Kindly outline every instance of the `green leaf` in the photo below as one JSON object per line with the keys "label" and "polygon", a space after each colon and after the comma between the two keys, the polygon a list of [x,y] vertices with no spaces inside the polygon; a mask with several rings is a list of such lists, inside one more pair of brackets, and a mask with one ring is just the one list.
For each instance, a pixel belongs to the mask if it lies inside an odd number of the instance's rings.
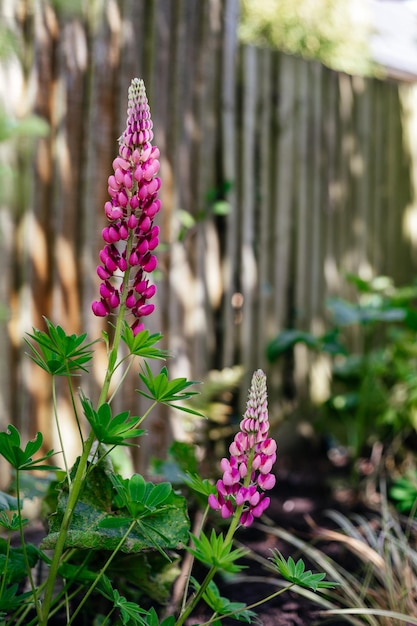
{"label": "green leaf", "polygon": [[18,595],[17,594],[18,588],[18,584],[14,584],[9,587],[5,587],[0,598],[0,611],[7,611],[5,612],[13,611],[17,609],[26,603],[32,595],[32,593],[28,592]]}
{"label": "green leaf", "polygon": [[159,509],[167,502],[172,492],[172,488],[171,484],[166,482],[155,485],[150,482],[146,482],[140,474],[135,474],[129,479],[123,479],[117,475],[112,475],[111,480],[115,488],[122,506],[126,508],[133,519],[139,519],[145,517]]}
{"label": "green leaf", "polygon": [[270,361],[273,361],[293,347],[298,343],[303,343],[312,349],[317,349],[319,346],[319,339],[310,333],[293,329],[289,329],[281,332],[267,345],[267,356]]}
{"label": "green leaf", "polygon": [[95,342],[85,344],[86,333],[78,336],[74,334],[70,335],[66,335],[65,331],[59,325],[55,326],[46,318],[44,317],[47,328],[47,333],[34,328],[32,334],[28,333],[28,337],[32,339],[33,343],[25,338],[25,342],[31,351],[28,355],[37,365],[52,375],[57,375],[64,376],[69,374],[73,375],[88,371],[86,366],[92,359],[93,352],[90,348]]}
{"label": "green leaf", "polygon": [[163,620],[160,625],[161,626],[175,626],[176,620],[174,616],[169,616]]}
{"label": "green leaf", "polygon": [[[246,604],[239,602],[231,602],[228,598],[222,597],[216,584],[212,580],[207,587],[203,595],[203,599],[206,603],[216,614],[223,615],[233,614],[234,619],[248,623],[252,623],[257,614],[250,610],[246,610]],[[191,580],[196,590],[199,590],[200,586],[196,580],[192,577]]]}
{"label": "green leaf", "polygon": [[159,626],[159,620],[156,612],[154,608],[152,607],[148,612],[148,613],[146,617],[146,622],[147,626]]}
{"label": "green leaf", "polygon": [[22,518],[15,512],[10,518],[4,510],[0,510],[0,526],[6,530],[13,532],[18,531],[20,527],[24,527],[28,524],[29,520],[26,518]]}
{"label": "green leaf", "polygon": [[166,367],[162,368],[159,374],[154,376],[149,366],[145,361],[144,367],[146,372],[138,374],[150,393],[148,393],[141,390],[137,390],[141,395],[153,401],[161,403],[191,414],[201,417],[205,417],[202,413],[188,408],[181,405],[174,404],[174,402],[187,400],[193,396],[198,394],[198,392],[186,391],[189,387],[198,383],[195,381],[189,381],[185,378],[178,378],[170,381],[168,378],[168,371]]}
{"label": "green leaf", "polygon": [[163,482],[165,483],[160,483],[154,486],[148,495],[145,504],[148,508],[152,509],[160,507],[168,498],[172,490],[171,484],[167,482]]}
{"label": "green leaf", "polygon": [[128,601],[125,597],[121,596],[116,589],[113,592],[113,598],[114,606],[119,609],[123,624],[127,624],[132,623],[141,626],[147,626],[147,622],[141,617],[146,614],[146,611],[140,607],[140,606],[133,602]]}
{"label": "green leaf", "polygon": [[141,418],[137,416],[129,417],[129,412],[125,412],[112,416],[110,404],[105,402],[99,407],[97,411],[93,408],[91,401],[81,394],[81,401],[83,408],[84,414],[91,426],[99,442],[105,444],[131,446],[136,444],[125,440],[139,437],[146,431],[136,428],[136,425]]}
{"label": "green leaf", "polygon": [[240,571],[245,567],[236,563],[237,560],[248,554],[248,550],[241,548],[233,550],[232,540],[226,543],[222,534],[216,535],[215,531],[213,528],[209,539],[203,532],[199,536],[191,535],[195,548],[189,547],[186,549],[198,560],[206,565],[215,567],[226,572],[235,573]]}
{"label": "green leaf", "polygon": [[417,478],[416,474],[410,472],[405,476],[400,477],[394,482],[389,491],[390,498],[394,501],[396,506],[399,511],[406,513],[410,512],[415,506],[417,498]]}
{"label": "green leaf", "polygon": [[[26,579],[27,575],[26,563],[22,548],[12,547],[9,550],[8,557],[6,563],[6,557],[8,548],[8,544],[6,540],[0,537],[0,579],[6,570],[6,579],[7,583],[18,583]],[[26,548],[27,555],[30,568],[35,567],[39,559],[46,560],[41,550],[29,543]]]}
{"label": "green leaf", "polygon": [[329,298],[326,302],[327,307],[331,312],[336,324],[341,326],[345,326],[353,324],[367,325],[371,323],[380,322],[394,322],[403,321],[406,317],[406,309],[398,307],[392,307],[386,304],[376,304],[362,305],[352,304],[342,299],[336,298]]}
{"label": "green leaf", "polygon": [[338,586],[338,583],[324,581],[326,574],[322,573],[313,574],[311,570],[305,571],[305,565],[301,558],[296,564],[291,556],[286,560],[284,556],[277,550],[273,550],[273,555],[270,560],[272,561],[277,570],[283,577],[290,582],[315,591],[319,589],[330,589]]}
{"label": "green leaf", "polygon": [[28,441],[24,450],[20,446],[21,443],[20,434],[16,427],[9,425],[7,431],[0,433],[0,453],[10,464],[15,470],[31,470],[35,469],[42,470],[55,470],[60,469],[56,466],[41,464],[55,453],[52,449],[46,455],[34,461],[31,457],[41,448],[43,441],[43,436],[39,431],[34,440]]}
{"label": "green leaf", "polygon": [[171,597],[172,589],[172,585],[180,573],[180,570],[178,566],[179,558],[168,561],[165,555],[162,554],[158,551],[148,549],[139,553],[125,554],[125,553],[117,555],[108,571],[108,575],[114,580],[117,580],[118,588],[122,588],[123,582],[126,581],[130,588],[135,585],[148,599],[150,598],[160,605],[166,604]]}
{"label": "green leaf", "polygon": [[194,491],[208,498],[208,496],[217,492],[216,486],[207,479],[203,479],[197,474],[191,474],[187,471],[185,479],[185,483]]}
{"label": "green leaf", "polygon": [[162,339],[162,335],[159,333],[150,334],[148,330],[144,330],[135,335],[127,322],[125,320],[121,337],[128,348],[131,355],[141,356],[139,357],[161,360],[165,360],[168,355],[168,351],[153,347],[155,344]]}
{"label": "green leaf", "polygon": [[[81,584],[88,587],[97,579],[97,571],[88,568],[86,564],[76,564],[65,562],[60,565],[59,570],[59,574],[63,579]],[[106,597],[109,597],[109,592],[112,588],[109,579],[103,573],[99,581],[94,588]]]}
{"label": "green leaf", "polygon": [[[91,468],[87,476],[81,497],[76,506],[67,536],[66,547],[95,550],[114,550],[127,528],[136,516],[140,521],[131,532],[120,550],[124,553],[137,553],[148,548],[163,549],[173,549],[187,542],[188,538],[189,523],[186,500],[171,490],[168,497],[155,509],[146,506],[147,498],[152,502],[154,485],[145,482],[145,490],[141,491],[141,479],[135,478],[132,483],[114,475],[103,467],[101,463]],[[65,480],[58,498],[56,514],[50,518],[50,531],[42,543],[42,549],[53,549],[59,536],[61,522],[68,503],[68,488]],[[131,499],[135,493],[138,497],[142,491],[145,500],[136,502]],[[162,498],[162,492],[156,491],[158,499]],[[117,508],[111,513],[114,501]],[[71,473],[77,469],[75,465]]]}

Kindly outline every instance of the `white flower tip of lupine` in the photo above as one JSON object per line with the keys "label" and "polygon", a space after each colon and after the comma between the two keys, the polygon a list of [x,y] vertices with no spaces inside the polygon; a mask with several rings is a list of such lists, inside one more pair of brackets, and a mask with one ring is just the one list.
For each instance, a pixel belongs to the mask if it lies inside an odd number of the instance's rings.
{"label": "white flower tip of lupine", "polygon": [[136,104],[147,101],[145,85],[143,79],[138,78],[134,78],[131,82],[130,86],[128,90],[128,101],[131,101]]}

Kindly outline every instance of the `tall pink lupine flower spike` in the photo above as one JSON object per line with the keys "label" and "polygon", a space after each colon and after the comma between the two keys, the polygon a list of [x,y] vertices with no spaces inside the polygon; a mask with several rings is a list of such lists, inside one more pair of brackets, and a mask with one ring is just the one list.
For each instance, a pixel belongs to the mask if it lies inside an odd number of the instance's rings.
{"label": "tall pink lupine flower spike", "polygon": [[259,369],[253,373],[246,411],[240,424],[240,428],[229,448],[230,459],[223,458],[220,465],[223,472],[223,478],[217,481],[217,495],[211,494],[208,499],[210,507],[221,512],[222,518],[228,518],[234,513],[235,507],[241,507],[240,523],[247,527],[253,523],[254,519],[261,516],[270,503],[270,499],[264,492],[274,487],[276,480],[271,470],[276,458],[277,445],[274,439],[268,437],[269,426],[267,400],[266,375]]}
{"label": "tall pink lupine flower spike", "polygon": [[129,88],[126,129],[120,138],[119,156],[114,159],[113,164],[114,174],[108,178],[108,189],[110,200],[106,202],[104,209],[109,224],[101,231],[105,244],[100,253],[101,264],[97,268],[97,273],[102,282],[100,286],[100,300],[92,303],[92,310],[96,316],[105,316],[122,306],[133,314],[134,320],[131,326],[135,335],[145,327],[141,319],[153,312],[155,306],[149,302],[156,290],[155,285],[149,282],[149,274],[157,267],[157,260],[153,253],[159,242],[159,227],[153,224],[153,220],[162,205],[157,196],[161,183],[157,175],[160,165],[158,158],[160,153],[157,147],[150,145],[153,137],[151,116],[143,80],[134,78]]}

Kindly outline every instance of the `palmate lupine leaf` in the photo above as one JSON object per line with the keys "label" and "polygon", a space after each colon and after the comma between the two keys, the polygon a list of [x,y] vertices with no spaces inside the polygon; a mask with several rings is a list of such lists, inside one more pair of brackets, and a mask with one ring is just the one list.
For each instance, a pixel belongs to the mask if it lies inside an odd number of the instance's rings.
{"label": "palmate lupine leaf", "polygon": [[[134,554],[151,548],[165,550],[175,549],[188,542],[189,522],[186,499],[170,490],[166,498],[167,488],[154,485],[152,489],[146,484],[143,493],[136,478],[132,483],[119,477],[120,491],[114,487],[114,476],[101,462],[90,468],[79,500],[75,508],[66,541],[66,547],[90,550],[112,550],[117,547],[122,536],[134,519],[139,519],[120,550],[126,554]],[[62,484],[55,515],[51,516],[49,533],[42,543],[42,549],[54,549],[59,535],[61,523],[68,504],[68,486],[65,480]],[[146,508],[141,501],[132,501],[132,497],[140,497],[142,492],[145,500]],[[130,512],[127,506],[129,502]]]}
{"label": "palmate lupine leaf", "polygon": [[18,585],[17,583],[4,588],[0,597],[0,611],[3,612],[3,611],[7,612],[15,610],[20,606],[26,602],[32,595],[32,593],[28,592],[17,595],[18,589]]}
{"label": "palmate lupine leaf", "polygon": [[93,352],[90,348],[95,342],[85,344],[86,333],[78,336],[74,334],[68,336],[65,332],[59,325],[55,326],[46,318],[44,318],[47,326],[47,332],[41,331],[37,329],[33,329],[33,333],[28,333],[28,337],[32,339],[34,343],[25,338],[25,342],[31,352],[27,354],[37,365],[52,375],[57,375],[64,376],[69,373],[73,375],[88,371],[85,365],[91,361]]}
{"label": "palmate lupine leaf", "polygon": [[199,536],[191,535],[195,547],[188,547],[187,550],[198,560],[206,565],[215,567],[226,572],[236,573],[242,570],[245,566],[236,564],[236,561],[250,552],[243,548],[232,549],[233,545],[231,541],[226,543],[222,534],[216,535],[215,531],[213,528],[209,538],[202,532]]}
{"label": "palmate lupine leaf", "polygon": [[191,474],[190,472],[186,472],[184,479],[184,482],[194,491],[206,497],[212,494],[216,493],[216,486],[211,483],[209,479],[203,479],[197,474]]}
{"label": "palmate lupine leaf", "polygon": [[152,334],[147,330],[143,330],[135,335],[126,321],[124,323],[121,337],[128,348],[131,355],[139,356],[146,359],[147,358],[162,360],[166,359],[168,355],[168,351],[154,347],[156,343],[162,339],[162,333],[156,333]]}
{"label": "palmate lupine leaf", "polygon": [[118,496],[119,504],[128,511],[132,519],[139,519],[154,513],[164,505],[168,500],[172,492],[172,487],[170,483],[166,482],[160,483],[156,485],[147,481],[139,474],[135,474],[129,479],[124,479],[117,475],[111,475],[110,478]]}
{"label": "palmate lupine leaf", "polygon": [[6,530],[13,532],[18,531],[21,527],[25,527],[30,521],[26,518],[20,517],[17,513],[13,513],[10,517],[4,510],[0,510],[0,527]]}
{"label": "palmate lupine leaf", "polygon": [[6,539],[0,538],[0,580],[6,571],[6,579],[7,583],[19,583],[27,578],[27,562],[31,568],[34,568],[40,558],[44,562],[48,561],[43,552],[33,545],[29,543],[26,547],[26,557],[21,547],[9,547]]}
{"label": "palmate lupine leaf", "polygon": [[91,401],[82,394],[81,398],[84,414],[91,426],[99,442],[104,444],[113,445],[123,445],[130,446],[135,444],[126,440],[132,439],[142,435],[146,431],[135,427],[141,417],[135,416],[129,417],[128,411],[112,416],[111,405],[105,402],[96,411],[93,407]]}
{"label": "palmate lupine leaf", "polygon": [[55,453],[51,449],[46,455],[33,461],[32,456],[41,448],[43,441],[43,436],[39,431],[34,439],[27,442],[25,449],[20,448],[21,441],[19,431],[13,425],[9,425],[7,431],[0,433],[0,453],[10,464],[15,470],[31,470],[35,469],[42,470],[58,470],[60,467],[49,465],[42,464]]}
{"label": "palmate lupine leaf", "polygon": [[299,559],[296,563],[292,557],[290,557],[286,560],[284,556],[277,550],[275,550],[271,560],[281,575],[290,582],[310,589],[316,591],[319,589],[330,589],[335,587],[338,583],[324,581],[326,574],[322,573],[313,574],[311,570],[305,570],[305,565],[302,559]]}
{"label": "palmate lupine leaf", "polygon": [[149,399],[172,407],[180,410],[200,417],[204,417],[203,413],[194,410],[175,403],[179,401],[187,400],[193,396],[198,394],[198,392],[188,390],[189,387],[199,383],[196,381],[189,381],[185,378],[178,378],[169,380],[168,375],[168,371],[166,367],[162,368],[159,374],[154,376],[149,366],[145,361],[144,367],[145,369],[144,373],[138,374],[150,393],[145,392],[141,390],[137,390],[139,394]]}
{"label": "palmate lupine leaf", "polygon": [[145,621],[143,616],[145,616],[147,612],[134,602],[128,601],[125,597],[120,595],[118,591],[114,588],[113,593],[113,598],[114,606],[119,609],[122,622],[124,625],[131,624],[139,626],[147,626],[147,622]]}
{"label": "palmate lupine leaf", "polygon": [[[234,619],[248,623],[252,623],[253,619],[257,617],[255,612],[246,609],[246,604],[241,602],[232,602],[227,598],[220,595],[220,591],[215,583],[212,580],[207,587],[203,595],[203,599],[210,608],[216,613],[223,616],[232,615]],[[197,590],[201,587],[194,577],[191,577],[191,581],[196,590]],[[221,620],[215,620],[213,624],[221,624]]]}
{"label": "palmate lupine leaf", "polygon": [[148,612],[146,616],[146,626],[175,626],[176,620],[174,616],[169,616],[160,622],[156,612],[153,606]]}

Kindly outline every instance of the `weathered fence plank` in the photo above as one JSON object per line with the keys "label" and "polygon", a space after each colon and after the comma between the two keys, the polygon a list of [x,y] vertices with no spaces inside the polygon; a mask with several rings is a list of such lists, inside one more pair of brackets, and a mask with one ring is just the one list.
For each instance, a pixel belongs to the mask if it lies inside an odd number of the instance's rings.
{"label": "weathered fence plank", "polygon": [[[37,113],[50,124],[50,136],[37,141],[36,152],[28,153],[16,142],[0,146],[1,163],[13,163],[18,175],[14,195],[0,196],[3,263],[8,275],[0,279],[0,295],[8,310],[8,320],[2,323],[0,388],[1,426],[13,421],[30,437],[40,427],[47,435],[46,444],[60,448],[52,422],[48,382],[25,360],[22,333],[42,324],[43,314],[72,332],[87,330],[91,339],[98,337],[105,322],[93,318],[89,307],[99,287],[95,272],[104,218],[102,207],[107,198],[107,179],[125,121],[127,89],[132,76],[144,77],[154,120],[155,140],[161,151],[162,201],[157,308],[149,323],[152,330],[163,330],[165,346],[173,352],[172,374],[202,379],[212,369],[242,363],[246,369],[243,391],[254,368],[265,367],[269,376],[271,405],[276,416],[282,409],[282,391],[288,381],[288,370],[267,363],[264,346],[277,332],[288,326],[322,332],[327,322],[323,302],[327,295],[350,295],[342,276],[348,271],[371,275],[386,273],[402,283],[413,278],[416,268],[417,236],[407,229],[416,200],[416,153],[411,138],[414,86],[338,74],[320,65],[272,51],[239,46],[237,38],[238,0],[102,0],[80,13],[60,12],[47,2],[36,3],[36,14],[26,14],[26,29],[9,2],[7,20],[24,47],[23,64],[15,54],[0,66],[1,101],[10,117],[22,110]],[[182,435],[162,412],[151,423],[151,437],[140,462],[144,468],[151,454],[161,454],[170,438]],[[296,392],[306,398],[312,363],[301,347],[295,354]],[[82,381],[93,399],[97,394],[104,367],[104,351],[98,347],[99,358],[90,382]],[[143,406],[134,390],[139,381],[132,373],[124,399],[135,412]],[[214,210],[220,200],[229,210],[218,215]],[[69,413],[65,395],[59,400],[62,413]],[[68,437],[76,438],[75,427],[65,426]]]}

